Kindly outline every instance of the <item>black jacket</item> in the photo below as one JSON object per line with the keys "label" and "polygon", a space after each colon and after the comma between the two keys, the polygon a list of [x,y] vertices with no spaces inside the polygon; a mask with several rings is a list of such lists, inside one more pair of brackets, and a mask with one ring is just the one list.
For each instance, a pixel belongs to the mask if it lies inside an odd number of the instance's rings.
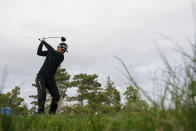
{"label": "black jacket", "polygon": [[[36,75],[43,77],[47,79],[53,79],[55,74],[57,70],[57,69],[64,59],[64,55],[62,53],[58,53],[58,52],[54,50],[54,48],[49,45],[49,44],[44,41],[42,41],[39,46],[37,51],[37,55],[42,56],[46,56],[46,58],[38,74]],[[42,51],[43,44],[48,50],[46,51]]]}

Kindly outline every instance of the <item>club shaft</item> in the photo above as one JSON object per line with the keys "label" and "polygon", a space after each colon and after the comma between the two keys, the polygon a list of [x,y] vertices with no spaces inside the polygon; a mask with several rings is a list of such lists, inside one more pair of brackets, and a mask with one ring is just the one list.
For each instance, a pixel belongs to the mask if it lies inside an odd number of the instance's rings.
{"label": "club shaft", "polygon": [[[52,38],[57,39],[61,38],[60,39],[64,38],[66,41],[66,38],[64,37],[46,37],[43,39],[54,39]],[[41,38],[37,39],[40,40],[40,39]]]}
{"label": "club shaft", "polygon": [[45,39],[54,38],[62,38],[60,37],[48,37]]}

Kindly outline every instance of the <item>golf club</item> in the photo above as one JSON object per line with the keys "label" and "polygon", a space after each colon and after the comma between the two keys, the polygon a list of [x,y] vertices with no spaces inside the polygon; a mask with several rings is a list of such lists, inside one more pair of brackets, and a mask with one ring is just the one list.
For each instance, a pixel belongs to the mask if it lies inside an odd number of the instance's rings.
{"label": "golf club", "polygon": [[[47,37],[43,39],[59,39],[60,38],[63,43],[64,41],[65,43],[66,39],[65,37]],[[40,39],[41,38],[37,39],[40,40]]]}

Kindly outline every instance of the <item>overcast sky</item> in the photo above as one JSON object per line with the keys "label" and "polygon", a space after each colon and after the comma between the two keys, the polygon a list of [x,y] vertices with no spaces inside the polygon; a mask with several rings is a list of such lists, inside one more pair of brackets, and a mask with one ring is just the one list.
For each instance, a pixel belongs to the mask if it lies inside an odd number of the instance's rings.
{"label": "overcast sky", "polygon": [[[185,37],[193,38],[193,23],[191,5],[190,0],[54,0],[1,0],[0,9],[0,73],[2,74],[5,65],[6,65],[8,74],[4,92],[8,91],[16,85],[21,85],[22,95],[25,99],[29,95],[35,94],[37,90],[30,86],[34,81],[37,74],[45,58],[36,55],[37,49],[39,43],[37,39],[40,37],[53,36],[66,36],[69,47],[69,53],[65,55],[65,59],[62,65],[72,75],[80,73],[98,74],[100,82],[104,85],[107,76],[111,76],[119,90],[124,90],[128,82],[120,72],[119,70],[123,70],[119,62],[112,56],[117,56],[123,59],[129,68],[133,69],[136,77],[144,86],[145,90],[151,90],[150,85],[147,78],[150,71],[154,71],[162,65],[161,61],[154,45],[154,40],[166,55],[171,62],[177,62],[178,58],[176,54],[173,50],[173,45],[153,31],[160,32],[169,36],[173,39],[178,42],[186,49],[188,44],[185,40]],[[47,40],[54,48],[61,42],[57,40]],[[3,78],[0,74],[0,80]]]}

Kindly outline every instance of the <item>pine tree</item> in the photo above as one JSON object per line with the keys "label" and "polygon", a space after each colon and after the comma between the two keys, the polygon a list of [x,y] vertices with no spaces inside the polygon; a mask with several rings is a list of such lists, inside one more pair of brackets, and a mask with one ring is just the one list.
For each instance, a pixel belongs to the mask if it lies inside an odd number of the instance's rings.
{"label": "pine tree", "polygon": [[114,85],[114,83],[109,76],[107,79],[105,93],[106,91],[107,100],[106,104],[109,105],[115,105],[120,104],[121,96],[120,98],[120,93],[116,88]]}
{"label": "pine tree", "polygon": [[138,112],[139,111],[146,110],[150,107],[149,106],[146,102],[147,101],[142,100],[140,97],[138,90],[131,86],[128,86],[126,92],[124,94],[127,101],[125,107],[126,109],[128,106],[129,110],[133,110]]}
{"label": "pine tree", "polygon": [[130,86],[128,87],[127,88],[127,89],[125,93],[124,94],[127,101],[127,103],[139,101],[137,100],[140,100],[140,97],[137,89],[135,89],[131,86]]}
{"label": "pine tree", "polygon": [[5,94],[0,94],[0,110],[3,106],[3,108],[8,107],[10,107],[12,111],[12,114],[17,115],[21,115],[28,114],[28,110],[27,105],[24,101],[24,99],[19,96],[20,94],[20,89],[17,85],[13,90],[12,88],[12,91]]}
{"label": "pine tree", "polygon": [[121,101],[120,92],[118,91],[114,85],[114,82],[110,79],[112,78],[108,77],[107,80],[105,88],[105,100],[104,105],[109,106],[107,107],[108,111],[106,112],[119,111],[121,107],[121,106],[120,102],[121,104]]}
{"label": "pine tree", "polygon": [[[98,76],[94,74],[95,75],[79,74],[77,75],[75,75],[72,82],[71,83],[72,87],[78,88],[77,89],[77,95],[69,98],[69,101],[72,101],[77,102],[76,107],[81,109],[81,112],[98,112],[100,106],[98,106],[102,103],[101,100],[102,98],[100,97],[101,93],[102,90],[101,85],[97,80]],[[83,110],[87,109],[86,110],[86,111]]]}

